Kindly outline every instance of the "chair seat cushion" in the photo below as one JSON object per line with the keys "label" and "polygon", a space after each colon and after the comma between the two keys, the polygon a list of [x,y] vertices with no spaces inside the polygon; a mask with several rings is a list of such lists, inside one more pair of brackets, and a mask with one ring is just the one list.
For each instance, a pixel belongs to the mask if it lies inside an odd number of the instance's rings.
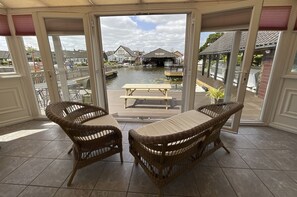
{"label": "chair seat cushion", "polygon": [[109,115],[102,116],[98,118],[93,119],[85,122],[82,124],[89,125],[106,125],[104,126],[108,125],[118,127],[116,128],[120,129],[120,127],[118,123],[114,117],[112,115],[108,114]]}
{"label": "chair seat cushion", "polygon": [[171,117],[167,119],[152,123],[144,126],[135,130],[138,134],[145,136],[157,136],[168,135],[188,130],[205,122],[209,121],[212,118],[208,116],[195,110],[191,110],[186,112],[185,112]]}

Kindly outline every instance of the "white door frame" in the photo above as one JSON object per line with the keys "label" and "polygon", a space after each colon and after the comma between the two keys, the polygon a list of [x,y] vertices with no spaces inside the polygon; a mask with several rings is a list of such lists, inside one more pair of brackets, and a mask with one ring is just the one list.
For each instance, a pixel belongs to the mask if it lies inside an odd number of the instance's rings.
{"label": "white door frame", "polygon": [[[250,70],[254,52],[257,36],[259,24],[260,19],[262,10],[263,0],[259,0],[257,1],[253,0],[248,2],[243,2],[239,4],[234,4],[229,7],[229,9],[225,7],[213,6],[209,6],[209,9],[205,9],[201,10],[202,14],[206,14],[225,11],[238,9],[252,7],[252,12],[248,31],[247,40],[245,48],[245,55],[242,64],[242,74],[240,77],[239,84],[236,101],[240,103],[244,103],[245,96],[248,78]],[[242,110],[234,115],[231,122],[231,127],[223,127],[232,132],[237,132],[240,124],[240,120],[242,112]]]}

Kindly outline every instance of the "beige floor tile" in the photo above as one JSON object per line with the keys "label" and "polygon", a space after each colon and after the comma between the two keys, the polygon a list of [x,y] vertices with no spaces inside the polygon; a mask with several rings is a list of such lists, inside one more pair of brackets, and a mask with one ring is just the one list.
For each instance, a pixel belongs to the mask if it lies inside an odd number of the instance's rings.
{"label": "beige floor tile", "polygon": [[263,127],[253,127],[245,126],[241,126],[238,131],[238,134],[243,135],[254,135],[263,134],[267,134],[265,133],[267,132],[263,131]]}
{"label": "beige floor tile", "polygon": [[224,172],[238,196],[245,197],[261,196],[262,197],[272,197],[273,195],[254,173],[252,170],[248,169],[232,169],[224,168],[223,170]]}
{"label": "beige floor tile", "polygon": [[191,170],[186,170],[183,174],[175,178],[174,180],[164,187],[163,191],[165,195],[169,195],[188,196],[198,197],[200,196],[197,185],[196,186],[195,176],[193,176],[193,171]]}
{"label": "beige floor tile", "polygon": [[286,174],[290,177],[297,183],[297,171],[285,171]]}
{"label": "beige floor tile", "polygon": [[74,158],[74,154],[72,150],[71,153],[68,153],[71,148],[72,148],[73,144],[71,141],[71,145],[68,146],[58,157],[58,159],[60,159],[73,160]]}
{"label": "beige floor tile", "polygon": [[129,192],[145,193],[150,194],[158,194],[159,191],[157,187],[143,170],[141,166],[139,164],[138,166],[134,166],[133,169],[129,187]]}
{"label": "beige floor tile", "polygon": [[228,133],[226,132],[222,132],[221,135],[221,139],[226,147],[237,148],[256,148],[255,145],[250,142],[249,141],[249,140],[244,137],[246,136],[241,135]]}
{"label": "beige floor tile", "polygon": [[72,170],[73,164],[73,162],[68,160],[55,160],[30,184],[32,185],[49,186],[56,187],[60,187],[64,182],[67,178]]}
{"label": "beige floor tile", "polygon": [[27,186],[19,185],[4,184],[0,184],[0,197],[15,197],[19,195],[26,187]]}
{"label": "beige floor tile", "polygon": [[122,143],[124,144],[128,144],[129,143],[128,139],[128,135],[129,131],[126,130],[122,130],[122,136],[123,138]]}
{"label": "beige floor tile", "polygon": [[[0,129],[0,136],[22,130],[44,129],[44,131],[35,133],[21,138],[4,142],[0,140],[0,181],[0,196],[50,196],[54,195],[59,196],[112,196],[145,197],[158,196],[158,189],[144,172],[142,168],[133,164],[134,158],[129,152],[128,133],[129,129],[141,127],[144,123],[121,122],[120,125],[123,129],[124,164],[121,164],[119,154],[114,155],[104,160],[78,170],[71,186],[66,186],[73,163],[73,153],[67,154],[73,143],[59,126],[49,121],[28,121],[28,122]],[[238,135],[223,133],[222,138],[232,153],[228,155],[222,148],[196,165],[191,171],[178,177],[165,187],[165,196],[201,196],[234,196],[234,192],[238,196],[295,196],[297,180],[297,156],[296,151],[297,135],[267,127],[253,127],[247,126],[241,127]],[[55,160],[50,158],[60,158]]]}
{"label": "beige floor tile", "polygon": [[47,145],[50,141],[32,140],[13,140],[9,145],[2,147],[0,153],[1,155],[16,156],[27,157],[31,157],[41,150],[41,149]]}
{"label": "beige floor tile", "polygon": [[4,183],[23,184],[29,184],[46,168],[52,161],[51,159],[47,159],[31,158],[10,174],[5,178],[1,181]]}
{"label": "beige floor tile", "polygon": [[215,155],[209,155],[209,156],[205,158],[197,164],[200,166],[213,167],[219,167],[219,165],[214,156]]}
{"label": "beige floor tile", "polygon": [[102,168],[103,168],[102,172],[99,177],[95,189],[102,190],[123,191],[127,191],[130,179],[133,164],[131,163],[110,162],[104,162]]}
{"label": "beige floor tile", "polygon": [[104,191],[98,191],[94,190],[91,195],[90,197],[126,197],[126,192],[120,192]]}
{"label": "beige floor tile", "polygon": [[296,151],[290,150],[262,150],[263,153],[279,167],[280,169],[285,170],[297,170],[297,155]]}
{"label": "beige floor tile", "polygon": [[126,122],[118,122],[121,129],[122,130],[123,130],[126,124]]}
{"label": "beige floor tile", "polygon": [[34,133],[36,134],[29,135],[25,137],[21,138],[23,139],[30,140],[54,140],[59,134],[59,132],[57,130],[49,128],[46,128],[46,129],[40,132]]}
{"label": "beige floor tile", "polygon": [[55,195],[55,197],[89,197],[91,194],[92,190],[84,190],[72,189],[68,189],[60,188]]}
{"label": "beige floor tile", "polygon": [[34,157],[43,158],[57,158],[59,155],[68,150],[68,147],[73,143],[70,141],[65,141],[60,140],[62,141],[53,141],[48,144],[40,151],[35,155],[34,156]]}
{"label": "beige floor tile", "polygon": [[296,197],[297,195],[297,183],[292,180],[287,174],[282,171],[268,170],[254,170],[255,173],[275,196],[284,197],[282,196],[291,197]]}
{"label": "beige floor tile", "polygon": [[55,195],[55,194],[58,189],[59,188],[42,187],[29,186],[18,196],[21,197],[51,197]]}
{"label": "beige floor tile", "polygon": [[200,167],[194,169],[194,172],[196,180],[197,186],[202,197],[211,197],[220,196],[225,197],[223,196],[230,197],[236,197],[236,195],[231,185],[225,176],[221,168],[207,167]]}
{"label": "beige floor tile", "polygon": [[[103,162],[96,162],[77,171],[72,183],[68,188],[83,189],[93,189],[95,186],[98,180],[99,176],[101,176],[103,170],[104,164]],[[67,187],[67,183],[69,178],[68,176],[68,179],[64,182],[63,187]]]}
{"label": "beige floor tile", "polygon": [[[130,162],[130,163],[134,162],[134,158],[133,155],[130,154],[129,149],[129,144],[123,144],[123,161],[126,162]],[[120,154],[118,153],[116,154],[115,154],[103,160],[106,161],[120,162]]]}
{"label": "beige floor tile", "polygon": [[297,143],[295,140],[290,137],[286,135],[245,135],[245,137],[259,149],[293,149],[293,150],[297,148]]}
{"label": "beige floor tile", "polygon": [[[160,196],[156,194],[154,195],[155,194],[151,194],[137,193],[129,193],[128,192],[127,197],[158,197]],[[164,195],[164,197],[177,197],[179,196],[173,195]]]}
{"label": "beige floor tile", "polygon": [[255,149],[236,149],[236,151],[250,167],[250,168],[255,169],[279,169],[272,161],[259,150]]}
{"label": "beige floor tile", "polygon": [[128,131],[131,129],[136,129],[143,126],[143,123],[126,123],[126,124],[123,130]]}
{"label": "beige floor tile", "polygon": [[223,148],[219,149],[214,153],[214,155],[215,157],[220,166],[223,167],[241,168],[249,168],[248,166],[235,150],[229,148],[230,154],[226,152]]}
{"label": "beige floor tile", "polygon": [[28,158],[22,157],[14,157],[4,156],[0,156],[0,180],[2,180],[4,178],[21,165],[27,160],[28,160]]}

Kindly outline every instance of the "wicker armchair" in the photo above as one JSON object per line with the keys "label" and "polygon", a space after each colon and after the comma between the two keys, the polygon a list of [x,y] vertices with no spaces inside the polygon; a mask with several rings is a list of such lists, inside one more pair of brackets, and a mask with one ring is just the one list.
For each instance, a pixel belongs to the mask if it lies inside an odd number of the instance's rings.
{"label": "wicker armchair", "polygon": [[229,154],[229,152],[220,139],[220,131],[222,127],[230,117],[230,116],[243,108],[243,105],[238,103],[231,102],[229,103],[215,104],[203,106],[197,109],[182,113],[161,121],[149,124],[135,130],[130,130],[129,133],[130,153],[135,157],[135,163],[140,164],[146,173],[159,188],[160,194],[162,193],[162,188],[173,179],[192,166],[221,147],[223,147]]}
{"label": "wicker armchair", "polygon": [[77,170],[88,165],[117,153],[120,153],[121,162],[123,162],[122,151],[122,134],[119,128],[120,128],[116,120],[103,109],[99,107],[89,105],[76,102],[63,101],[63,102],[52,103],[46,107],[46,116],[51,120],[59,125],[65,132],[73,142],[73,146],[69,153],[73,150],[74,152],[74,163],[73,170],[67,185],[70,185]]}

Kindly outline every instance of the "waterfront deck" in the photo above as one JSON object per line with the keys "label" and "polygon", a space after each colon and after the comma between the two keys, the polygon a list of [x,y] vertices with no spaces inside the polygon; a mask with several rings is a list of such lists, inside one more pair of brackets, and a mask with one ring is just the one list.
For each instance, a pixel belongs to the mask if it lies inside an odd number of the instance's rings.
{"label": "waterfront deck", "polygon": [[183,72],[181,71],[164,71],[165,76],[168,77],[183,77]]}
{"label": "waterfront deck", "polygon": [[[177,114],[181,112],[181,103],[182,91],[171,91],[167,94],[173,98],[170,102],[168,110],[165,109],[165,102],[161,100],[148,100],[144,101],[136,100],[129,100],[127,104],[128,107],[125,110],[124,105],[124,100],[119,97],[124,94],[125,94],[125,90],[108,90],[108,97],[109,109],[110,113],[119,118],[136,118],[145,120],[162,118],[171,116]],[[251,93],[247,91],[246,98],[244,104],[245,105],[242,116],[242,120],[259,120],[260,113],[263,101],[263,99],[258,98]],[[195,108],[199,107],[199,106],[211,103],[209,97],[205,96],[206,92],[195,92]],[[141,93],[138,95],[144,94],[145,96],[145,92]]]}

